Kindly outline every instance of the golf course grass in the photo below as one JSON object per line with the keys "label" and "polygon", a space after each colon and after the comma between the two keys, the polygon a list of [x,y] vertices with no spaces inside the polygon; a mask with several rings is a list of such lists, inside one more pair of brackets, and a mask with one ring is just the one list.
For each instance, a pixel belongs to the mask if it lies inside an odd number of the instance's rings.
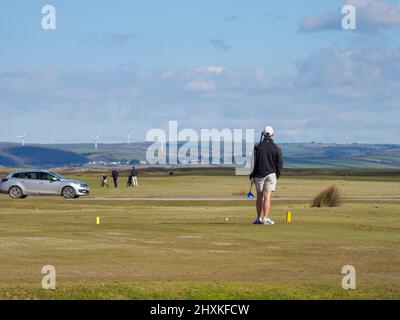
{"label": "golf course grass", "polygon": [[[290,176],[281,178],[273,203],[272,216],[276,226],[254,226],[250,224],[255,217],[254,200],[246,200],[244,195],[249,191],[247,177],[221,176],[152,176],[139,178],[140,189],[129,189],[124,186],[125,178],[121,178],[121,188],[102,189],[98,185],[98,175],[82,173],[71,177],[89,182],[92,192],[91,197],[68,201],[58,197],[29,197],[24,200],[12,200],[6,195],[0,195],[0,299],[400,299],[400,180],[392,179],[389,183],[382,179],[317,176],[313,177]],[[312,197],[333,182],[341,187],[345,201],[340,208],[315,209],[310,207]],[[41,269],[44,265],[55,266],[57,274],[57,290],[43,290]],[[346,265],[353,265],[357,272],[357,290],[342,290],[342,268]],[[290,225],[284,220],[287,209],[293,212],[293,221]],[[100,217],[100,224],[96,226],[96,217]]]}

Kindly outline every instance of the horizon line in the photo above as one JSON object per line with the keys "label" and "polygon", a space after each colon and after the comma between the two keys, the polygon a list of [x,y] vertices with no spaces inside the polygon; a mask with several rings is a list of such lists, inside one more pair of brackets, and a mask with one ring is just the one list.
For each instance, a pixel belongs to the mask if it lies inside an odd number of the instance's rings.
{"label": "horizon line", "polygon": [[[400,143],[391,143],[389,142],[385,143],[363,142],[326,142],[310,141],[306,142],[304,141],[302,142],[276,142],[283,145],[288,144],[302,144],[321,145],[325,144],[330,145],[381,145],[400,146]],[[76,142],[54,143],[45,143],[41,142],[31,143],[25,143],[25,147],[30,145],[31,146],[41,145],[48,146],[74,145],[93,145],[93,142]],[[157,142],[155,141],[137,141],[128,143],[126,142],[102,142],[98,145],[129,145],[142,144],[146,143],[147,144],[152,144]],[[0,144],[9,144],[18,145],[22,146],[20,142],[0,141]],[[186,143],[190,141],[179,141],[178,139],[177,143]],[[207,143],[213,142],[217,142],[219,141],[211,140]],[[199,143],[206,142],[208,141],[199,141]],[[221,143],[224,143],[224,140],[220,140]],[[241,143],[245,143],[244,139]],[[167,141],[167,145],[171,142]],[[238,141],[231,141],[234,142],[240,142]]]}

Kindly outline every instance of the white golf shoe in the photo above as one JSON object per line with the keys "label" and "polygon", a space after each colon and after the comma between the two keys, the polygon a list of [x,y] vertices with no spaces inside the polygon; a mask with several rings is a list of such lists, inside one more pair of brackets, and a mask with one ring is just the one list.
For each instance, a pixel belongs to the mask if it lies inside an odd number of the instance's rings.
{"label": "white golf shoe", "polygon": [[265,219],[264,220],[264,225],[275,225],[275,222],[270,219],[271,218],[267,218]]}

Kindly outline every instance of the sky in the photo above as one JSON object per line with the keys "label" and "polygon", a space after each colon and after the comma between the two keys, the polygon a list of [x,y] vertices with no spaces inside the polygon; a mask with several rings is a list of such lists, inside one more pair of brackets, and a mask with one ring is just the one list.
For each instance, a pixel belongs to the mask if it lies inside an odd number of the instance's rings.
{"label": "sky", "polygon": [[[129,133],[134,141],[144,141],[148,131],[154,128],[168,129],[168,121],[178,121],[179,129],[255,129],[258,133],[265,125],[273,125],[278,142],[377,143],[400,143],[399,109],[400,75],[400,1],[380,0],[278,0],[221,0],[217,1],[159,0],[136,1],[132,0],[48,0],[44,1],[2,0],[0,9],[0,141],[18,142],[18,136],[27,131],[26,143],[49,143],[51,131],[55,143],[91,142],[97,134],[106,143],[126,142]],[[352,4],[357,10],[357,30],[342,29],[342,6]],[[56,10],[56,30],[42,29],[43,5],[53,5]]]}

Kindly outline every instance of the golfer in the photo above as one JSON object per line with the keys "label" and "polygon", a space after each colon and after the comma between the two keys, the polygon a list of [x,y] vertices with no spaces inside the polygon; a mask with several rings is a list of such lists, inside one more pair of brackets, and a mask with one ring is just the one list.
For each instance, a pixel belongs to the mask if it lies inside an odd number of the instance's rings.
{"label": "golfer", "polygon": [[273,192],[275,192],[277,181],[280,177],[283,166],[282,150],[273,142],[274,131],[272,127],[266,126],[262,133],[261,140],[259,144],[255,146],[253,153],[252,168],[250,177],[255,185],[257,190],[257,203],[256,201],[257,217],[253,223],[254,224],[274,225],[276,223],[269,218],[270,210],[271,196]]}
{"label": "golfer", "polygon": [[113,170],[112,172],[112,176],[114,184],[114,188],[118,188],[118,182],[119,172],[117,170]]}
{"label": "golfer", "polygon": [[132,182],[134,187],[138,187],[139,186],[138,183],[138,170],[134,167],[132,167],[130,175],[132,176]]}

